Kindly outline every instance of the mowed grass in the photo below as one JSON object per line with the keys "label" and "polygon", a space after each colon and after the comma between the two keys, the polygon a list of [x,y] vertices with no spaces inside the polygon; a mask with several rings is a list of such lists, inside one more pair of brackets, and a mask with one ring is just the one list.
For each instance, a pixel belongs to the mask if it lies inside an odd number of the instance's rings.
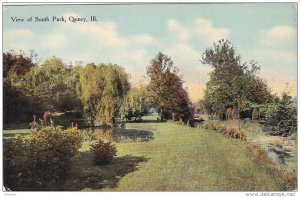
{"label": "mowed grass", "polygon": [[[243,141],[226,137],[217,132],[184,126],[173,123],[162,123],[156,122],[156,116],[151,116],[143,118],[146,122],[125,124],[127,129],[147,130],[153,132],[153,140],[145,142],[115,143],[118,151],[117,155],[111,164],[101,166],[94,164],[92,156],[90,152],[90,145],[96,142],[84,141],[80,150],[80,155],[73,164],[71,174],[68,178],[66,183],[62,188],[66,190],[126,191],[277,191],[282,190],[276,181],[275,176],[254,162],[247,153],[246,146],[248,142]],[[6,130],[3,132],[7,134],[16,133],[27,133],[31,130],[23,129],[25,130]]]}
{"label": "mowed grass", "polygon": [[[172,123],[131,123],[126,125],[127,128],[146,130],[153,132],[154,136],[153,140],[145,142],[125,143],[117,143],[116,146],[118,150],[117,156],[111,165],[98,166],[93,163],[91,154],[89,152],[89,142],[84,142],[81,151],[82,151],[81,160],[76,163],[73,173],[74,179],[70,181],[67,185],[74,183],[80,184],[80,190],[124,191],[278,191],[280,189],[273,176],[255,163],[252,160],[246,153],[246,142],[230,138],[225,137],[217,132],[182,126]],[[73,184],[72,190],[76,190],[76,185]],[[87,176],[81,176],[84,172]],[[87,177],[93,176],[92,180]]]}

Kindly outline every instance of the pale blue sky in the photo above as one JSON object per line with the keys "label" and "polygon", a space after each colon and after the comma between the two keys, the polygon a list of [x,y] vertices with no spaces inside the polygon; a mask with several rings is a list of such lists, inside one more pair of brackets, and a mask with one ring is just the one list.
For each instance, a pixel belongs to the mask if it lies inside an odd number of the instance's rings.
{"label": "pale blue sky", "polygon": [[[173,58],[176,65],[184,76],[185,84],[189,89],[190,97],[194,100],[202,97],[210,68],[200,63],[201,55],[204,51],[220,38],[228,39],[232,42],[243,61],[256,60],[261,67],[261,76],[267,80],[273,91],[279,93],[283,90],[288,82],[292,94],[296,96],[297,71],[297,3],[246,3],[222,4],[167,4],[125,5],[55,5],[33,6],[3,6],[3,44],[4,52],[11,49],[28,51],[33,48],[42,58],[54,56],[61,58],[65,63],[77,61],[100,63],[115,63],[125,67],[126,71],[131,73],[131,82],[136,83],[143,79],[149,62],[160,50]],[[12,22],[11,17],[15,16],[24,18],[33,17],[72,16],[89,17],[93,15],[98,17],[98,22],[79,23],[75,24],[69,22],[63,23],[55,23],[51,22],[43,23],[28,22],[18,23]]]}

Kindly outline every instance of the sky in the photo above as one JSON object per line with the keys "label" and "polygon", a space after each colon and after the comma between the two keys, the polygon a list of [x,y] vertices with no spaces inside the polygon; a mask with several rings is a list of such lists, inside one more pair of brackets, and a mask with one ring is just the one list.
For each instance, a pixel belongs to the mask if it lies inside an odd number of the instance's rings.
{"label": "sky", "polygon": [[[146,69],[152,59],[161,51],[171,57],[183,76],[184,84],[188,91],[190,98],[195,101],[203,97],[206,83],[209,79],[210,67],[201,63],[201,57],[205,50],[221,39],[227,39],[232,43],[243,62],[256,61],[261,68],[260,76],[267,81],[273,92],[279,95],[287,89],[293,97],[297,95],[297,3],[229,3],[207,4],[193,3],[195,4],[134,4],[112,5],[47,5],[3,6],[3,52],[13,50],[17,51],[22,50],[29,55],[29,50],[35,50],[41,59],[45,59],[55,56],[62,59],[65,64],[74,64],[81,61],[84,65],[92,62],[97,64],[104,63],[110,63],[117,64],[125,68],[126,72],[130,73],[130,80],[133,85],[147,82]],[[86,18],[87,22],[80,21],[76,22],[68,21],[73,18]],[[42,19],[48,17],[49,21],[43,22],[35,22],[35,17]],[[52,21],[54,17],[59,18],[63,16],[66,21]],[[24,19],[23,23],[14,21],[15,17]],[[98,21],[90,21],[91,16],[96,16]],[[32,22],[26,20],[33,17]]]}

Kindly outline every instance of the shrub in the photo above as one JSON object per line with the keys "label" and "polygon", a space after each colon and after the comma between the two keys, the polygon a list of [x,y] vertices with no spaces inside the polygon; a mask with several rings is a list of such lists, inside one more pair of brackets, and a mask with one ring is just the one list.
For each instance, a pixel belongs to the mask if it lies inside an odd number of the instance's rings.
{"label": "shrub", "polygon": [[116,156],[116,153],[117,151],[115,146],[110,143],[112,142],[104,142],[100,140],[99,141],[99,142],[91,146],[91,152],[92,150],[94,161],[97,162],[95,163],[100,165],[102,164],[106,164],[111,162],[114,156]]}
{"label": "shrub", "polygon": [[59,180],[65,177],[70,169],[72,160],[78,154],[78,150],[81,145],[81,138],[79,130],[72,129],[64,130],[57,128],[48,127],[32,133],[30,141],[30,149],[32,156],[30,163],[33,169],[33,175],[42,182],[46,182]]}
{"label": "shrub", "polygon": [[260,106],[260,110],[261,112],[262,118],[267,124],[267,126],[271,126],[273,128],[271,132],[269,130],[269,134],[274,135],[289,136],[297,132],[297,109],[294,105],[292,101],[289,101],[287,97],[285,102],[284,100],[283,100],[278,103],[273,103]]}
{"label": "shrub", "polygon": [[28,149],[28,145],[25,140],[19,136],[15,138],[4,138],[3,153],[3,173],[4,185],[12,189],[18,188],[23,185],[24,185],[27,180],[27,167],[28,169],[27,163],[28,155],[27,157]]}
{"label": "shrub", "polygon": [[113,130],[111,129],[107,129],[109,130],[100,130],[95,132],[94,134],[94,138],[97,140],[106,142],[106,141],[110,142],[114,141],[113,132]]}
{"label": "shrub", "polygon": [[218,123],[206,122],[204,123],[198,124],[197,127],[205,129],[215,130],[223,134],[224,135],[243,140],[247,140],[247,137],[244,131],[239,131],[238,129],[234,128],[228,128],[225,126],[219,125]]}
{"label": "shrub", "polygon": [[78,150],[81,145],[81,137],[78,130],[70,129],[65,131],[57,128],[48,127],[40,130],[34,131],[26,141],[21,138],[14,138],[5,140],[4,145],[4,164],[5,168],[4,171],[6,178],[4,185],[14,190],[57,190],[60,184],[57,182],[62,182],[67,175],[70,169],[72,161],[78,153]]}
{"label": "shrub", "polygon": [[94,133],[93,131],[83,130],[79,133],[81,133],[81,137],[83,141],[91,141],[95,140]]}

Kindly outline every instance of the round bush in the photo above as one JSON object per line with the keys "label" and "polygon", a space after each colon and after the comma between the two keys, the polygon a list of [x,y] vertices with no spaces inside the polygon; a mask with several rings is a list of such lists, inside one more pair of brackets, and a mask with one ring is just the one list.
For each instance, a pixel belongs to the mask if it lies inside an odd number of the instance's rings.
{"label": "round bush", "polygon": [[94,162],[95,160],[96,164],[102,165],[100,164],[106,164],[111,162],[114,156],[116,156],[116,153],[117,151],[115,146],[110,143],[112,142],[102,142],[104,141],[99,140],[99,142],[94,145],[92,145],[91,150],[93,152]]}

